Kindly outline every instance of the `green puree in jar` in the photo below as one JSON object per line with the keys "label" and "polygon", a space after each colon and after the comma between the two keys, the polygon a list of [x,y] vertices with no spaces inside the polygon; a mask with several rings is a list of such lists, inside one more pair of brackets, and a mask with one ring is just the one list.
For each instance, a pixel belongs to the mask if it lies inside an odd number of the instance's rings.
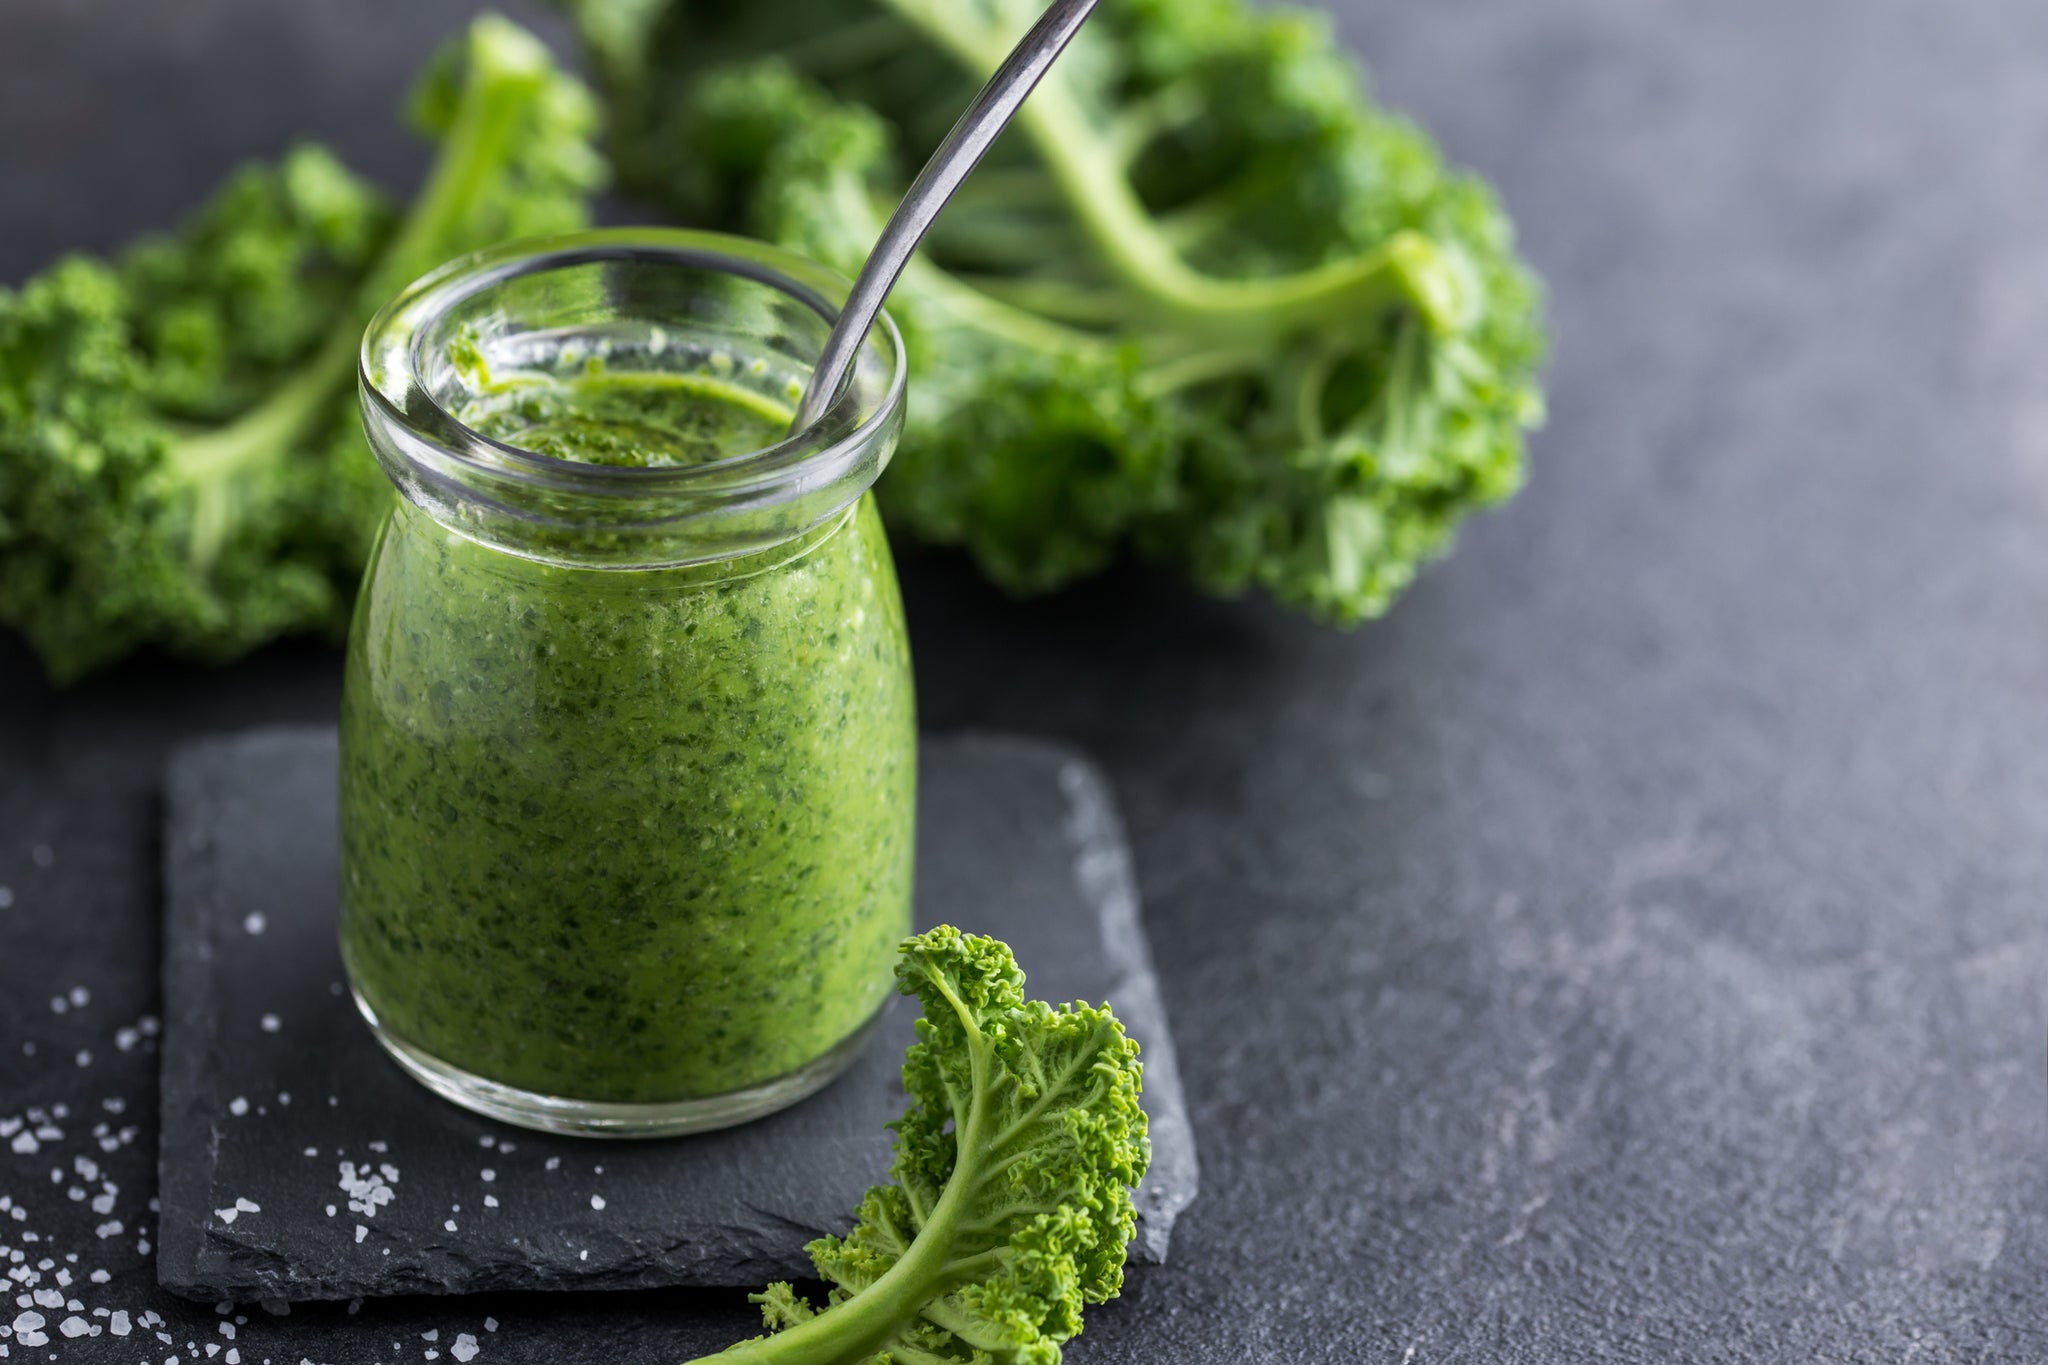
{"label": "green puree in jar", "polygon": [[[870,497],[797,541],[747,558],[684,568],[624,570],[550,566],[474,542],[403,501],[384,531],[356,625],[343,702],[344,951],[353,981],[385,1030],[448,1064],[533,1092],[597,1101],[656,1102],[725,1094],[791,1073],[853,1035],[886,1000],[895,945],[908,932],[915,744],[907,643],[889,553]],[[497,386],[457,415],[488,436],[555,458],[618,465],[683,465],[759,448],[779,438],[791,415],[776,402],[702,374],[594,374]]]}

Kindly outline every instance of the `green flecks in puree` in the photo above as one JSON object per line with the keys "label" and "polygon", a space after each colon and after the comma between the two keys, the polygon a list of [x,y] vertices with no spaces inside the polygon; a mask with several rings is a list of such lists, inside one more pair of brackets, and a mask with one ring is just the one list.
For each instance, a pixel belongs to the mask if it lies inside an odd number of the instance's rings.
{"label": "green flecks in puree", "polygon": [[[527,561],[454,534],[403,502],[380,538],[351,641],[343,708],[343,948],[352,979],[389,1031],[455,1066],[531,1091],[592,1100],[647,1102],[708,1096],[763,1082],[800,1067],[855,1031],[887,997],[895,944],[909,929],[915,748],[908,650],[892,563],[872,501],[865,498],[796,559],[748,576],[709,579],[695,570],[577,570]],[[712,380],[686,383],[593,376],[554,386],[508,388],[463,417],[490,435],[562,458],[617,464],[688,464],[772,442],[789,420],[775,405]]]}

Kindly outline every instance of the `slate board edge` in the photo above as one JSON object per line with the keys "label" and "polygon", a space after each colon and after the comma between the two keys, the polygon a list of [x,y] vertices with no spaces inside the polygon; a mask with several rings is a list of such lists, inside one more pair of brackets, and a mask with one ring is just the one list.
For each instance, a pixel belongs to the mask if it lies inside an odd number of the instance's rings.
{"label": "slate board edge", "polygon": [[[165,1038],[160,1051],[161,1131],[158,1158],[159,1209],[202,1202],[210,1183],[210,1160],[206,1163],[169,1161],[166,1154],[211,1149],[192,1128],[207,1123],[201,1111],[205,1090],[200,1081],[214,1048],[212,1012],[195,1008],[195,998],[211,988],[211,938],[202,931],[198,886],[187,887],[183,878],[203,865],[205,851],[192,845],[197,834],[185,822],[202,801],[206,769],[235,738],[222,738],[182,746],[170,757],[164,781],[165,828],[160,856],[165,919],[162,928]],[[156,1267],[159,1284],[168,1288],[191,1283],[196,1275],[205,1231],[186,1222],[158,1217]],[[199,1036],[172,1046],[169,1028],[201,1032]],[[171,1096],[186,1095],[184,1106],[173,1110]]]}
{"label": "slate board edge", "polygon": [[[164,1029],[160,1075],[161,1108],[158,1169],[159,1209],[205,1205],[217,1144],[201,1078],[216,1063],[219,1015],[209,1006],[215,956],[210,906],[212,841],[204,832],[215,769],[255,751],[295,748],[332,733],[332,726],[262,726],[180,744],[166,764],[164,787],[166,816],[161,869],[165,910],[163,955]],[[202,1266],[209,1241],[221,1235],[207,1221],[195,1224],[159,1216],[156,1262],[158,1285],[184,1297],[206,1299],[234,1297],[225,1287],[205,1282]],[[273,1252],[228,1240],[240,1256],[283,1264]],[[204,1152],[204,1160],[177,1164],[166,1156],[181,1152]],[[192,1098],[183,1108],[173,1109],[171,1097],[182,1093]],[[335,1293],[307,1297],[349,1297]]]}
{"label": "slate board edge", "polygon": [[1165,1263],[1176,1217],[1198,1194],[1199,1163],[1179,1072],[1171,1028],[1143,925],[1138,884],[1113,787],[1098,763],[1073,746],[1037,737],[970,729],[935,737],[937,742],[1006,753],[1051,767],[1067,804],[1066,834],[1077,858],[1076,881],[1104,926],[1108,959],[1128,964],[1124,976],[1111,990],[1113,1005],[1127,1021],[1150,1022],[1153,1039],[1142,1054],[1146,1077],[1145,1101],[1154,1148],[1152,1169],[1137,1192],[1138,1220],[1130,1264]]}
{"label": "slate board edge", "polygon": [[[1050,768],[1067,805],[1065,832],[1074,851],[1076,884],[1103,924],[1106,952],[1126,968],[1108,994],[1127,1018],[1149,1022],[1154,1039],[1144,1058],[1149,1080],[1146,1102],[1155,1146],[1153,1171],[1137,1193],[1138,1217],[1129,1266],[1164,1263],[1176,1217],[1196,1196],[1199,1170],[1170,1031],[1142,923],[1141,902],[1112,787],[1102,769],[1078,749],[1054,740],[995,731],[967,730],[920,736],[923,745],[994,751]],[[176,748],[166,766],[163,883],[166,905],[164,969],[166,1038],[161,1069],[165,1093],[205,1094],[200,1080],[218,1058],[218,1019],[209,1005],[215,962],[208,807],[218,765],[333,738],[331,725],[261,726],[193,740]],[[265,1282],[291,1281],[290,1302],[359,1297],[359,1285],[306,1277],[269,1248],[249,1245],[202,1221],[161,1220],[156,1271],[162,1287],[199,1301],[250,1297],[247,1271],[233,1283],[210,1283],[202,1266],[225,1243],[233,1260],[272,1263],[258,1274]],[[215,1135],[209,1109],[197,1099],[180,1110],[164,1105],[158,1176],[165,1206],[203,1207],[211,1185]],[[587,1273],[538,1284],[528,1278],[497,1285],[489,1275],[457,1292],[633,1289],[666,1286],[658,1266],[636,1271]],[[451,1292],[431,1279],[386,1292],[435,1294]],[[205,1152],[207,1160],[173,1165],[162,1158],[171,1151]],[[1161,1161],[1161,1133],[1176,1134]],[[173,1074],[194,1084],[171,1086]]]}
{"label": "slate board edge", "polygon": [[1144,1097],[1153,1145],[1153,1165],[1137,1191],[1138,1221],[1133,1259],[1164,1264],[1177,1216],[1198,1194],[1199,1162],[1169,1019],[1140,915],[1141,902],[1129,845],[1108,776],[1090,759],[1068,747],[1024,741],[1046,749],[1059,760],[1059,785],[1069,801],[1069,836],[1078,853],[1077,879],[1084,895],[1095,903],[1109,939],[1109,958],[1130,964],[1126,976],[1114,990],[1119,1008],[1132,1018],[1149,1019],[1153,1025],[1151,1045],[1141,1054],[1147,1080]]}

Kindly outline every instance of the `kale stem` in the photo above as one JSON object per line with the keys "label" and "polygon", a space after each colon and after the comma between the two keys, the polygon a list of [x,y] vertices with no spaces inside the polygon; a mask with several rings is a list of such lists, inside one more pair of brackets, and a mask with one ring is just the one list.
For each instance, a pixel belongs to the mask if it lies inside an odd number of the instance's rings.
{"label": "kale stem", "polygon": [[[976,1102],[954,1132],[957,1163],[930,1217],[894,1264],[863,1291],[806,1320],[764,1337],[752,1339],[698,1360],[737,1365],[846,1365],[867,1358],[927,1305],[941,1286],[958,1280],[958,1267],[950,1262],[958,1225],[965,1220],[967,1204],[982,1181],[977,1157],[986,1149],[980,1132],[986,1121],[985,1105]],[[972,1013],[942,981],[936,981],[939,990],[962,1021],[971,1053],[974,1095],[987,1095],[988,1051]]]}
{"label": "kale stem", "polygon": [[1006,212],[1022,209],[1044,209],[1053,206],[1057,188],[1041,169],[1029,166],[1010,166],[994,167],[983,165],[961,185],[944,210],[948,216],[985,209]]}
{"label": "kale stem", "polygon": [[1326,435],[1322,409],[1324,395],[1339,358],[1337,350],[1328,346],[1318,348],[1299,369],[1295,390],[1294,413],[1299,434],[1305,448],[1321,445]]}
{"label": "kale stem", "polygon": [[1253,345],[1219,345],[1189,352],[1147,365],[1138,374],[1137,381],[1141,391],[1152,397],[1160,397],[1232,374],[1263,371],[1271,366],[1272,344],[1262,341]]}
{"label": "kale stem", "polygon": [[[1189,267],[1137,196],[1115,145],[1095,128],[1055,70],[1023,105],[1017,119],[1106,263],[1159,313],[1183,326],[1215,325],[1240,335],[1249,327],[1279,334],[1372,306],[1405,301],[1417,307],[1440,333],[1459,330],[1467,313],[1462,283],[1441,250],[1423,234],[1401,230],[1374,251],[1299,272],[1254,279],[1218,278]],[[1008,49],[1002,35],[963,16],[972,11],[922,0],[886,0],[969,70],[984,77],[998,66]]]}
{"label": "kale stem", "polygon": [[1116,291],[1069,281],[1025,277],[955,273],[955,278],[965,285],[1009,305],[1071,325],[1088,326],[1113,326],[1129,316],[1131,304]]}
{"label": "kale stem", "polygon": [[286,455],[352,377],[363,324],[388,295],[437,263],[452,228],[503,163],[518,110],[548,77],[546,50],[520,31],[478,25],[468,46],[470,69],[460,105],[428,181],[409,214],[365,276],[354,306],[307,362],[260,403],[224,425],[181,439],[168,450],[159,476],[192,489],[192,523],[187,556],[196,568],[211,566],[233,527],[233,502],[255,468]]}
{"label": "kale stem", "polygon": [[1127,170],[1152,142],[1165,135],[1193,124],[1204,112],[1201,92],[1191,84],[1168,85],[1134,102],[1118,115],[1108,139],[1118,163]]}
{"label": "kale stem", "polygon": [[192,490],[192,520],[186,549],[189,562],[200,569],[211,565],[225,543],[234,520],[233,507],[236,495],[245,489],[252,469],[288,450],[326,406],[348,377],[356,343],[352,333],[337,331],[311,360],[259,405],[228,424],[181,440],[169,449],[157,476]]}
{"label": "kale stem", "polygon": [[1061,354],[1102,350],[1106,344],[1102,337],[1061,324],[1005,302],[964,283],[920,257],[912,260],[905,272],[905,280],[913,282],[917,291],[932,299],[961,322],[1025,347]]}
{"label": "kale stem", "polygon": [[1221,191],[1213,191],[1156,216],[1154,221],[1161,236],[1178,252],[1184,252],[1205,242],[1229,228],[1244,209],[1236,195]]}

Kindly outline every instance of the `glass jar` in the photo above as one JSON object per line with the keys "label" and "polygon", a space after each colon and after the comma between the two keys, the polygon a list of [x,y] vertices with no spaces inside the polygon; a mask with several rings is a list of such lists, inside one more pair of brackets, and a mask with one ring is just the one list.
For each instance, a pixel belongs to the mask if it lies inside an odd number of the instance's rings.
{"label": "glass jar", "polygon": [[[916,757],[912,683],[900,592],[870,491],[901,431],[904,369],[900,338],[884,318],[836,405],[808,431],[780,436],[848,286],[842,278],[769,245],[711,234],[622,229],[514,244],[454,261],[411,287],[372,321],[362,351],[361,400],[371,446],[401,494],[373,552],[349,637],[341,732],[342,948],[356,1002],[384,1047],[416,1078],[455,1102],[519,1125],[590,1134],[653,1135],[722,1127],[777,1109],[820,1087],[848,1063],[889,995],[896,944],[909,932]],[[555,458],[547,450],[644,451],[704,425],[766,434],[756,448],[659,468]]]}

